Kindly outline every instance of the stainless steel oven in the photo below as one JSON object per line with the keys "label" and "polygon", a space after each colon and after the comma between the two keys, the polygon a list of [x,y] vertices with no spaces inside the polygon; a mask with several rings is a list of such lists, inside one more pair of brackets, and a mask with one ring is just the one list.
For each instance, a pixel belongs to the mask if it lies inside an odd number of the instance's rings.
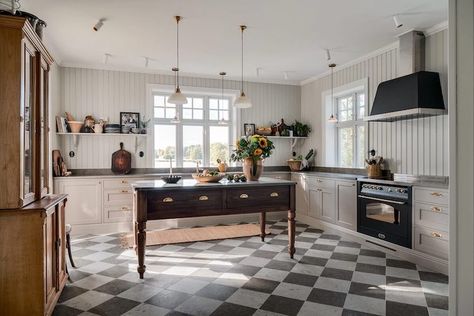
{"label": "stainless steel oven", "polygon": [[365,234],[406,247],[411,248],[412,242],[412,190],[411,186],[407,186],[387,184],[381,184],[359,181],[358,186],[358,231]]}

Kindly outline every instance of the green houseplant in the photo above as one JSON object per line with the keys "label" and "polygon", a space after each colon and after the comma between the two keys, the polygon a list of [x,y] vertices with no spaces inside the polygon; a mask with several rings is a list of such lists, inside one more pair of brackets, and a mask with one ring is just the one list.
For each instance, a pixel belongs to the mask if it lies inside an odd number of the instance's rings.
{"label": "green houseplant", "polygon": [[303,137],[307,137],[312,130],[310,126],[306,124],[303,124],[303,123],[296,120],[294,124],[292,125],[294,134],[294,136]]}

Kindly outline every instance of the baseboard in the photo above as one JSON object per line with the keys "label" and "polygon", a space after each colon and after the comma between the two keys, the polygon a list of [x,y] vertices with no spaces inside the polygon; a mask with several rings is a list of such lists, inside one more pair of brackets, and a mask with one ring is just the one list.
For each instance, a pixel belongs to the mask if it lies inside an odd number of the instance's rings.
{"label": "baseboard", "polygon": [[[223,224],[233,224],[243,222],[257,222],[259,219],[259,213],[253,214],[243,214],[189,218],[177,219],[163,220],[147,221],[147,230],[158,230],[174,228],[181,228],[199,226],[209,226]],[[120,222],[118,223],[106,223],[98,224],[76,225],[72,225],[72,236],[78,235],[93,234],[99,235],[104,234],[108,234],[132,231],[132,222]],[[266,220],[279,220],[287,217],[287,212],[273,212],[271,213],[267,213]]]}
{"label": "baseboard", "polygon": [[403,247],[369,236],[360,233],[334,224],[325,222],[303,214],[299,213],[297,217],[298,221],[323,230],[329,233],[337,233],[347,239],[358,242],[368,247],[385,252],[385,253],[395,255],[401,258],[427,268],[441,273],[448,274],[448,261],[411,249]]}

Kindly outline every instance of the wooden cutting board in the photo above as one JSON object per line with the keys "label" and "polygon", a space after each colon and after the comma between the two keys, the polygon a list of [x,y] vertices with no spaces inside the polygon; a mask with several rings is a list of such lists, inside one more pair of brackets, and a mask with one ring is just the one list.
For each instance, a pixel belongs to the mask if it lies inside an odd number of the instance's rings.
{"label": "wooden cutting board", "polygon": [[120,145],[120,149],[113,153],[112,156],[112,166],[111,168],[113,173],[118,174],[128,174],[131,170],[131,153],[123,149],[123,144],[121,141]]}

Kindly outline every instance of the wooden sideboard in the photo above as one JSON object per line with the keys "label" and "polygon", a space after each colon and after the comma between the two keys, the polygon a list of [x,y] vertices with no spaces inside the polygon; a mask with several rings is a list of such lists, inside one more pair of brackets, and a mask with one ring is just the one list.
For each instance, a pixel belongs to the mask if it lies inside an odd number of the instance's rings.
{"label": "wooden sideboard", "polygon": [[52,314],[53,309],[67,280],[67,275],[65,269],[65,246],[66,242],[64,226],[66,195],[50,195],[19,210],[0,210],[0,315],[48,315]]}
{"label": "wooden sideboard", "polygon": [[135,246],[138,256],[138,266],[137,270],[142,280],[146,268],[144,263],[145,257],[146,233],[146,220],[172,219],[176,218],[256,213],[260,213],[261,237],[263,242],[265,235],[265,212],[275,212],[288,211],[288,249],[289,255],[292,259],[295,252],[295,182],[268,178],[262,178],[258,181],[251,181],[243,183],[233,183],[224,181],[217,183],[198,183],[194,180],[182,180],[176,184],[165,184],[162,180],[152,181],[140,181],[133,184],[134,194],[134,205],[133,210],[135,241]]}

